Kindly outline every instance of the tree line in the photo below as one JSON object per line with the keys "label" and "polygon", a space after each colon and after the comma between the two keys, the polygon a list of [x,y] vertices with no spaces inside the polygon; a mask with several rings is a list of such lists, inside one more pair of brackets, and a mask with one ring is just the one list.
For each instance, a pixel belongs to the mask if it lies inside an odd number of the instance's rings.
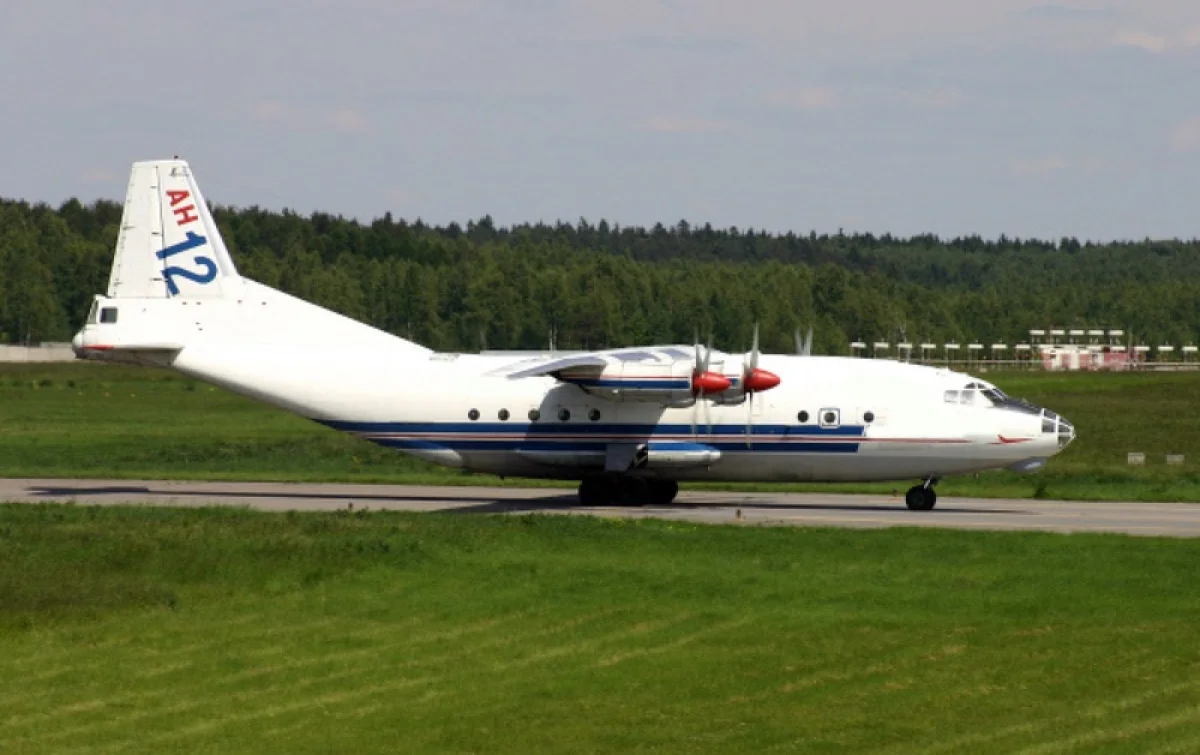
{"label": "tree line", "polygon": [[[712,334],[719,349],[747,349],[753,324],[760,322],[764,349],[790,351],[794,329],[814,326],[819,353],[847,353],[849,340],[1022,341],[1030,328],[1057,326],[1123,327],[1147,343],[1190,343],[1200,330],[1200,241],[1092,242],[970,237],[943,239],[928,234],[906,238],[865,234],[771,234],[745,229],[690,225],[623,227],[603,221],[497,227],[489,217],[439,227],[385,216],[367,224],[327,214],[216,206],[213,213],[239,270],[246,276],[440,350],[544,348],[553,332],[557,348],[599,348],[640,343],[691,342],[694,332]],[[67,201],[59,207],[0,199],[0,342],[65,341],[81,324],[93,296],[105,290],[123,208],[119,203]]]}

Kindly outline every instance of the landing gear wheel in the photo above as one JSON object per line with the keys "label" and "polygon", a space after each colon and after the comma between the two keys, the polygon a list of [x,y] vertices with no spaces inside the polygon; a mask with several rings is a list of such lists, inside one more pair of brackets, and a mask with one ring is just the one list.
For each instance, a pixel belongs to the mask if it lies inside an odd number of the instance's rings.
{"label": "landing gear wheel", "polygon": [[645,479],[638,477],[624,477],[619,480],[620,495],[618,503],[628,506],[640,506],[645,504],[649,499],[648,483]]}
{"label": "landing gear wheel", "polygon": [[647,498],[648,502],[654,505],[667,505],[671,503],[678,493],[679,488],[678,483],[672,480],[647,480]]}
{"label": "landing gear wheel", "polygon": [[615,480],[604,476],[596,476],[583,479],[578,487],[578,495],[580,503],[585,506],[608,506],[618,498],[620,492]]}
{"label": "landing gear wheel", "polygon": [[922,485],[917,485],[908,490],[905,497],[905,501],[908,509],[918,511],[928,511],[933,509],[936,503],[937,497],[933,488]]}

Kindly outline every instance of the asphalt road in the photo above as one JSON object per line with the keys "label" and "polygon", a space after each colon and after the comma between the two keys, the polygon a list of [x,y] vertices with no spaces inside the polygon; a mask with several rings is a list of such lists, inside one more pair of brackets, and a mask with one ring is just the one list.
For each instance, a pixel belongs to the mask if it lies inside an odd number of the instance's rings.
{"label": "asphalt road", "polygon": [[465,513],[553,513],[629,517],[653,517],[706,523],[784,526],[827,526],[869,528],[911,526],[987,530],[1021,530],[1063,532],[1098,532],[1181,537],[1200,537],[1200,505],[1183,503],[1091,502],[942,498],[932,512],[908,512],[900,498],[876,495],[709,492],[684,490],[673,505],[636,507],[582,507],[573,493],[562,489],[483,487],[103,480],[0,479],[0,501],[26,502],[71,502],[96,506],[129,503],[177,506],[238,505],[264,510],[330,510],[349,507],[414,511],[455,511]]}

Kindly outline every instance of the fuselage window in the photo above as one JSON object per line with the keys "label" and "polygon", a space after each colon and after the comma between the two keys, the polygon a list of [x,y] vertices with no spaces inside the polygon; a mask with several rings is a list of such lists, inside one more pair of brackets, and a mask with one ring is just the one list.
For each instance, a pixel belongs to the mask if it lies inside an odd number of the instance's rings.
{"label": "fuselage window", "polygon": [[875,414],[871,411],[864,412],[863,418],[865,423],[869,424],[873,422],[875,418]]}
{"label": "fuselage window", "polygon": [[107,324],[115,324],[118,320],[118,309],[114,307],[106,307],[101,309],[100,314],[100,323]]}
{"label": "fuselage window", "polygon": [[589,419],[592,421],[598,421],[601,417],[601,412],[597,409],[592,408],[589,412]]}
{"label": "fuselage window", "polygon": [[558,418],[562,421],[568,421],[571,416],[570,410],[563,408],[558,413]]}
{"label": "fuselage window", "polygon": [[798,413],[797,418],[800,423],[807,423],[809,419],[809,413],[803,410]]}
{"label": "fuselage window", "polygon": [[472,421],[478,420],[480,416],[480,412],[476,409],[471,409],[468,413],[468,418]]}
{"label": "fuselage window", "polygon": [[507,421],[510,416],[509,410],[501,408],[498,413],[498,418],[502,421]]}
{"label": "fuselage window", "polygon": [[530,409],[528,413],[528,417],[530,421],[537,422],[540,418],[540,411],[537,409]]}
{"label": "fuselage window", "polygon": [[821,427],[837,427],[840,423],[840,411],[836,409],[823,409],[821,412]]}

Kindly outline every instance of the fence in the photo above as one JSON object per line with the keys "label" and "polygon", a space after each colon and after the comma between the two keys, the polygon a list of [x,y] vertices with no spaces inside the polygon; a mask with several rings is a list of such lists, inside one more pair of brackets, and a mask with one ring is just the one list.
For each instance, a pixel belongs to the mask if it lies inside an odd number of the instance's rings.
{"label": "fence", "polygon": [[0,363],[26,363],[67,362],[74,361],[76,357],[69,343],[45,343],[33,346],[22,346],[0,345]]}

